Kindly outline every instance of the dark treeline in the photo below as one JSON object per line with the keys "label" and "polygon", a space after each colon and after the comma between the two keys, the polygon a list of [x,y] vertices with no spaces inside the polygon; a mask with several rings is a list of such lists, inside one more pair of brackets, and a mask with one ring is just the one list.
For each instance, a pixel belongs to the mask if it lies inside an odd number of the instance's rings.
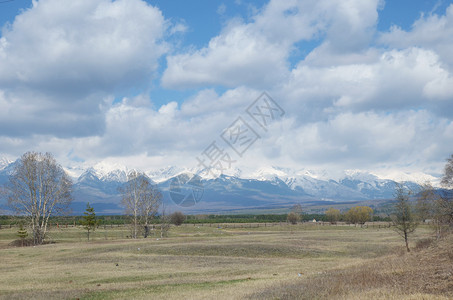
{"label": "dark treeline", "polygon": [[[193,224],[202,223],[259,223],[286,222],[288,214],[263,214],[259,215],[249,214],[236,214],[234,215],[188,215],[186,219],[185,223]],[[324,221],[322,220],[326,220],[326,216],[323,214],[303,214],[302,217],[302,221],[310,221],[314,219]]]}
{"label": "dark treeline", "polygon": [[[65,225],[65,224],[72,225],[80,225],[83,217],[81,216],[52,216],[49,220],[49,224],[56,225],[54,224]],[[116,215],[100,216],[96,215],[96,218],[99,222],[99,224],[111,225],[116,225],[125,224],[128,220],[128,216],[120,215]],[[27,222],[28,218],[21,216],[2,215],[4,216],[0,216],[0,225],[15,225],[22,224],[26,225],[25,222]]]}
{"label": "dark treeline", "polygon": [[[214,223],[264,223],[287,222],[287,214],[260,214],[262,215],[246,214],[222,215],[187,215],[184,223],[189,224]],[[129,224],[130,221],[129,216],[123,215],[96,215],[96,219],[99,221],[99,225],[116,225]],[[81,225],[82,216],[54,216],[49,219],[49,224],[56,225]],[[14,225],[25,224],[27,218],[19,216],[12,216],[4,215],[0,217],[0,225]],[[327,218],[325,214],[303,214],[301,217],[301,221],[312,221],[313,219],[317,221],[327,221]],[[378,216],[374,216],[373,221],[389,221],[389,218],[382,218]],[[157,216],[149,223],[154,224],[160,224],[160,217]]]}
{"label": "dark treeline", "polygon": [[[260,215],[246,214],[239,214],[237,215],[188,215],[184,223],[190,223],[188,224],[199,223],[262,223],[283,222],[287,222],[287,214],[264,214]],[[326,214],[301,214],[301,221],[310,221],[314,220],[319,221],[323,221],[328,222]],[[374,216],[372,221],[390,221],[390,218],[387,217],[383,218],[379,216]],[[339,221],[343,221],[343,217],[341,217]]]}

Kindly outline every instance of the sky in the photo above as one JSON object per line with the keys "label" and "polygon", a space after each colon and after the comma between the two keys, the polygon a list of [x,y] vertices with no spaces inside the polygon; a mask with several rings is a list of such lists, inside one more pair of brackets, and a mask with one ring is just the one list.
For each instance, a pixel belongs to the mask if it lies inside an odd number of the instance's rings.
{"label": "sky", "polygon": [[360,170],[385,175],[397,172],[422,173],[439,176],[447,158],[453,153],[453,1],[401,0],[396,1],[362,0],[328,1],[324,0],[252,1],[78,0],[0,1],[0,156],[13,160],[28,151],[51,152],[63,166],[88,166],[100,163],[108,165],[119,164],[142,170],[158,169],[173,165],[190,168],[208,164],[226,173],[237,168],[256,169],[271,166],[294,169],[321,170],[337,173],[346,170]]}

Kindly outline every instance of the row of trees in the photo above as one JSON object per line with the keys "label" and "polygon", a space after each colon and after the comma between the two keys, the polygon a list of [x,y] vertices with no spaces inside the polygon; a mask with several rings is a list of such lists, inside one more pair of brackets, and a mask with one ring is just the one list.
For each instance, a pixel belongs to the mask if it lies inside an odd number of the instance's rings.
{"label": "row of trees", "polygon": [[[61,166],[50,153],[26,152],[17,162],[7,184],[1,189],[1,194],[7,198],[8,204],[19,215],[28,216],[32,234],[33,245],[43,244],[47,231],[49,219],[52,215],[65,214],[69,212],[69,206],[72,200],[72,181]],[[157,213],[162,201],[162,195],[158,189],[144,173],[133,171],[128,174],[128,180],[120,190],[122,194],[122,202],[132,221],[132,237],[136,238],[143,229],[145,238],[149,232],[149,222]],[[97,224],[94,209],[88,204],[85,214],[81,223],[87,231],[88,235],[96,228]],[[161,236],[171,219],[165,216],[165,209],[163,209]],[[25,237],[25,232],[20,235]]]}
{"label": "row of trees", "polygon": [[[329,208],[325,213],[327,219],[330,223],[334,224],[341,220],[354,224],[363,224],[368,221],[372,221],[373,217],[373,211],[370,207],[366,206],[355,206],[350,209],[344,214],[341,213],[340,210],[333,208]],[[292,208],[290,213],[288,213],[287,218],[288,222],[295,224],[301,220],[302,216],[302,208],[299,203]]]}
{"label": "row of trees", "polygon": [[373,217],[373,209],[367,206],[356,206],[351,208],[344,214],[341,213],[340,210],[333,208],[329,208],[325,213],[327,218],[330,223],[334,224],[340,220],[343,220],[350,223],[355,224],[364,224],[369,221],[372,221]]}
{"label": "row of trees", "polygon": [[[20,215],[25,215],[29,217],[33,243],[42,244],[46,235],[48,223],[50,216],[67,212],[72,199],[72,181],[50,153],[27,152],[17,162],[6,186],[2,189],[2,193],[8,200],[8,204]],[[427,183],[422,186],[422,191],[418,193],[418,199],[415,206],[409,201],[414,194],[398,184],[395,193],[395,204],[393,218],[396,230],[405,238],[408,252],[408,235],[414,231],[420,221],[429,219],[435,226],[437,237],[441,236],[444,230],[453,224],[453,154],[447,161],[441,183],[445,190],[440,192]],[[149,233],[149,224],[161,207],[161,237],[168,228],[172,220],[166,214],[162,199],[162,195],[158,189],[144,173],[133,171],[128,174],[128,180],[121,189],[123,205],[131,219],[131,236],[136,239],[141,233],[146,237]],[[369,207],[363,206],[357,206],[352,208],[343,215],[345,220],[357,224],[362,224],[372,219],[373,210]],[[84,219],[84,225],[89,234],[97,225],[91,223],[90,218],[95,218],[94,211],[88,204],[87,213]],[[297,222],[300,218],[302,211],[301,205],[296,205],[288,216],[290,222]],[[330,222],[337,222],[342,217],[339,210],[331,208],[325,213]],[[174,213],[175,223],[182,223],[183,216]]]}

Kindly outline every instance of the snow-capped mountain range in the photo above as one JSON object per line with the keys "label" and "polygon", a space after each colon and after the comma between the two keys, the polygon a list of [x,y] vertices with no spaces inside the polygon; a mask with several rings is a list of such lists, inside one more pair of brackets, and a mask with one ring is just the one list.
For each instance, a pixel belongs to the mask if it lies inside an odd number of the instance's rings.
{"label": "snow-capped mountain range", "polygon": [[13,162],[5,158],[0,158],[0,170],[3,170],[4,169],[12,163]]}
{"label": "snow-capped mountain range", "polygon": [[[324,203],[386,199],[392,199],[396,181],[403,182],[409,187],[415,189],[419,184],[428,180],[436,184],[440,179],[429,175],[420,173],[414,174],[397,174],[392,178],[384,178],[375,174],[358,170],[348,170],[334,176],[325,171],[317,171],[305,169],[294,170],[289,168],[273,167],[263,167],[257,170],[239,169],[230,169],[226,174],[215,176],[205,170],[180,168],[176,166],[171,166],[155,170],[148,170],[144,173],[156,183],[163,193],[166,202],[172,208],[190,212],[217,212],[241,209],[289,207],[295,203]],[[94,206],[98,213],[105,214],[122,213],[121,196],[117,189],[127,181],[127,173],[132,170],[117,164],[110,165],[102,163],[91,166],[73,166],[64,168],[73,179],[74,184],[73,193],[74,198],[73,207],[74,213],[79,214],[84,210],[87,202]],[[180,174],[196,174],[200,176],[203,187],[203,196],[200,202],[193,206],[187,207],[176,207],[169,194],[170,184]],[[6,183],[15,163],[5,159],[0,159],[0,184]],[[1,199],[0,204],[0,209],[7,210],[6,199]]]}

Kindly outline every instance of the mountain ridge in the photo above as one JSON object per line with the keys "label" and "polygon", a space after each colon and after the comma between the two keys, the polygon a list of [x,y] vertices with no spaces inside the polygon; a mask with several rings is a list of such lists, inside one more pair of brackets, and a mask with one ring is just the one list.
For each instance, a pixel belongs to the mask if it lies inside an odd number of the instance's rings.
{"label": "mountain ridge", "polygon": [[[144,172],[163,192],[165,202],[172,210],[176,209],[191,212],[221,211],[237,209],[249,209],[267,207],[289,207],[296,203],[328,203],[385,199],[392,199],[396,180],[384,179],[372,173],[356,170],[345,170],[343,175],[336,179],[329,178],[328,172],[303,169],[296,170],[278,167],[263,167],[257,170],[229,170],[232,175],[224,174],[217,177],[206,176],[206,170],[188,169],[175,166],[170,166],[156,170],[149,170]],[[127,173],[132,170],[118,164],[113,167],[103,164],[78,169],[79,176],[72,176],[74,184],[73,189],[74,202],[73,207],[74,213],[82,213],[86,202],[90,202],[99,213],[112,214],[123,212],[119,187],[127,181]],[[199,175],[203,188],[203,199],[198,203],[192,206],[182,207],[177,206],[171,198],[170,191],[172,181],[183,173]],[[8,162],[0,171],[0,185],[6,182],[15,162]],[[419,188],[419,182],[406,181],[404,184],[411,189]],[[6,203],[3,199],[0,203],[0,209],[6,209]],[[67,172],[74,175],[78,172]]]}

